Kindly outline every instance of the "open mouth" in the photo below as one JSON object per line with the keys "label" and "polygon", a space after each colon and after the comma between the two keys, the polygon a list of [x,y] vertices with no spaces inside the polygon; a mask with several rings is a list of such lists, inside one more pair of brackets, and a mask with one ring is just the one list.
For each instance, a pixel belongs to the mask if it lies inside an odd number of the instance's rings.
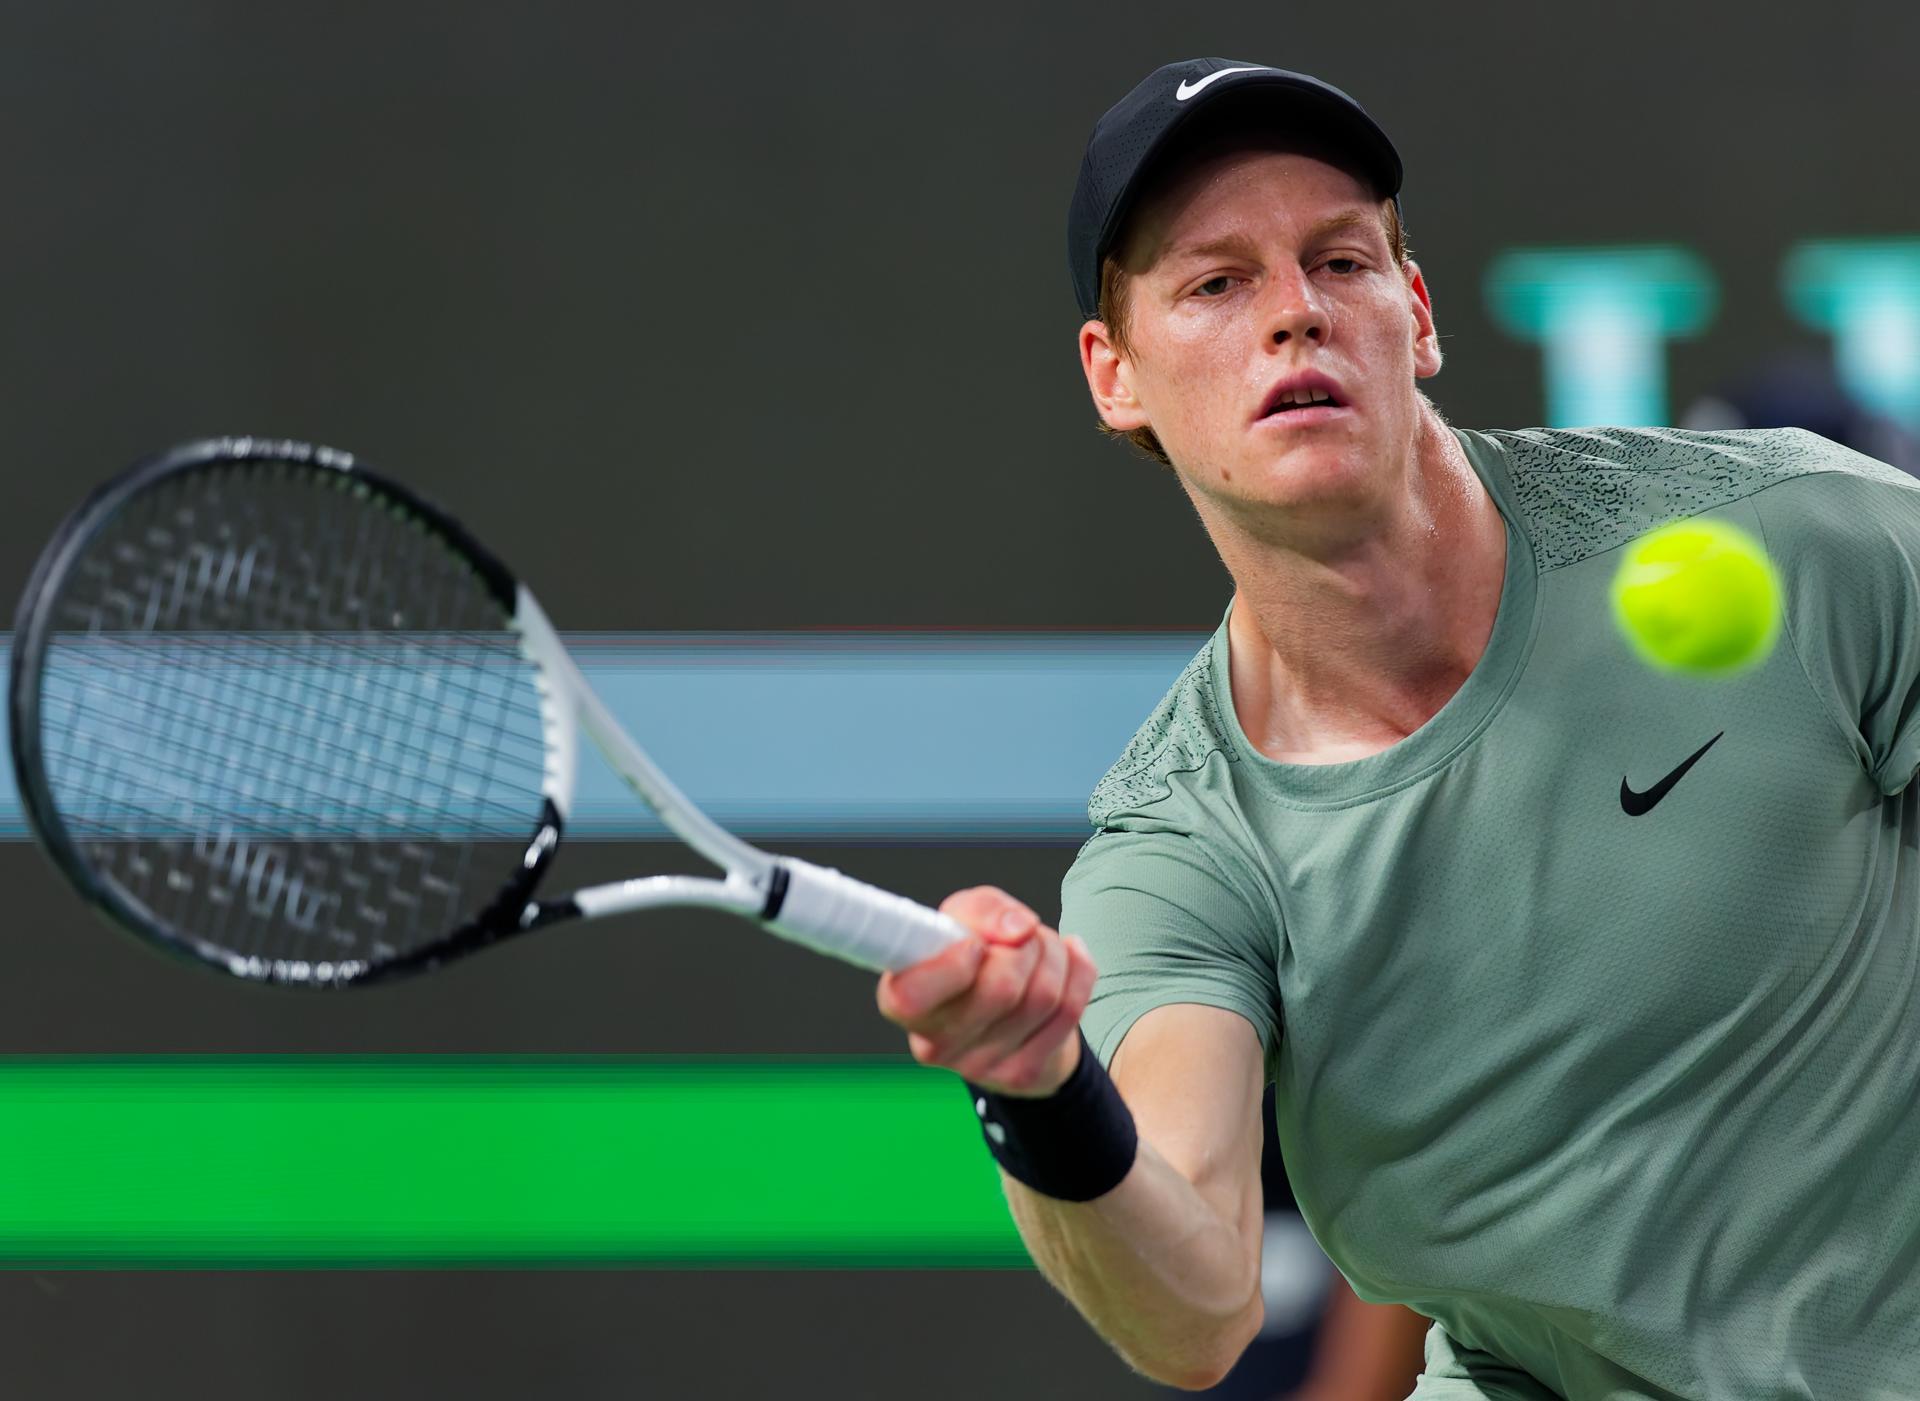
{"label": "open mouth", "polygon": [[1313,417],[1319,411],[1342,409],[1348,407],[1335,382],[1329,377],[1317,372],[1310,371],[1291,375],[1272,387],[1255,421],[1305,414]]}
{"label": "open mouth", "polygon": [[1342,407],[1336,398],[1325,391],[1297,391],[1297,397],[1284,399],[1270,407],[1264,417],[1271,417],[1317,407]]}

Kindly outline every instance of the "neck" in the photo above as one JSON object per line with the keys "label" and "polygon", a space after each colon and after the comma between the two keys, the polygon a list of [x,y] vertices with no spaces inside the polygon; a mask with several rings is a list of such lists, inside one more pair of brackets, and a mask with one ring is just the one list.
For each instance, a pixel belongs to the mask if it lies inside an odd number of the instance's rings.
{"label": "neck", "polygon": [[1317,519],[1247,519],[1196,496],[1195,503],[1237,587],[1228,630],[1234,708],[1254,747],[1282,762],[1336,762],[1380,751],[1411,734],[1446,704],[1478,662],[1491,634],[1505,573],[1505,522],[1453,435],[1424,400],[1405,459],[1388,472],[1374,503]]}

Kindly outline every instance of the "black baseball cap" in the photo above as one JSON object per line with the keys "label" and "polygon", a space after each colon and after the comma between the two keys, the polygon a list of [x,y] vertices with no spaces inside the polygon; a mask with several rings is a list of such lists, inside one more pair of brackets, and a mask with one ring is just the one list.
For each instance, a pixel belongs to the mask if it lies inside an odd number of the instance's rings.
{"label": "black baseball cap", "polygon": [[1078,306],[1085,318],[1096,316],[1100,269],[1137,197],[1155,167],[1195,137],[1240,123],[1298,132],[1316,147],[1347,158],[1353,171],[1368,180],[1379,199],[1398,198],[1403,175],[1400,157],[1387,136],[1353,97],[1310,75],[1214,56],[1176,62],[1157,69],[1100,118],[1089,139],[1070,207],[1068,226],[1069,269]]}

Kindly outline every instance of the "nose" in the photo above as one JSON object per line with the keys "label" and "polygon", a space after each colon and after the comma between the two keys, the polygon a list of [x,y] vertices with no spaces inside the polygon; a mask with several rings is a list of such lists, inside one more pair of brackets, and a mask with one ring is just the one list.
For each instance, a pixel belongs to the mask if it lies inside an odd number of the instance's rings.
{"label": "nose", "polygon": [[1316,346],[1325,345],[1331,330],[1330,319],[1307,276],[1296,270],[1292,275],[1276,278],[1273,282],[1273,302],[1268,313],[1269,333],[1274,346],[1285,346],[1301,341]]}

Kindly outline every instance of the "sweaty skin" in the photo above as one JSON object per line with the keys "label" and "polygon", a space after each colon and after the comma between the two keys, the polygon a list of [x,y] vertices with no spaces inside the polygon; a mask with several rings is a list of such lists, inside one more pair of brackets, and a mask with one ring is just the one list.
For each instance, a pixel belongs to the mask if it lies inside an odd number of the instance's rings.
{"label": "sweaty skin", "polygon": [[[1097,408],[1112,429],[1152,428],[1237,587],[1229,630],[1235,707],[1250,740],[1284,762],[1336,762],[1381,750],[1418,729],[1458,688],[1486,648],[1504,579],[1506,534],[1501,514],[1416,382],[1438,373],[1442,359],[1427,286],[1416,263],[1394,266],[1377,203],[1355,177],[1308,155],[1243,147],[1215,153],[1190,164],[1135,215],[1119,258],[1133,279],[1124,352],[1104,323],[1089,320],[1079,333],[1083,367]],[[1273,386],[1305,371],[1336,383],[1342,408],[1261,415]]]}

